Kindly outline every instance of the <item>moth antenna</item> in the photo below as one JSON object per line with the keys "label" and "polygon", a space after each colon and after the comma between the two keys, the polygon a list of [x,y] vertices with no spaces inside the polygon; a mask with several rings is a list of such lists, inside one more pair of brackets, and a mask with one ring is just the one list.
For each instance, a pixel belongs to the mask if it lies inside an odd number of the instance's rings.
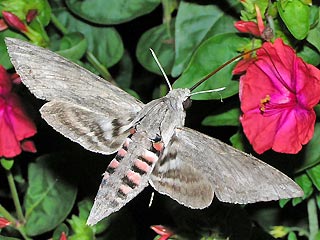
{"label": "moth antenna", "polygon": [[[223,87],[219,88],[210,90],[206,90],[192,93],[189,95],[191,96],[199,94],[207,93],[214,92],[218,92],[223,90],[227,87]],[[221,97],[221,94],[220,95]]]}
{"label": "moth antenna", "polygon": [[149,203],[148,207],[150,208],[153,202],[154,196],[154,191],[152,191]]}
{"label": "moth antenna", "polygon": [[243,56],[253,52],[259,49],[260,48],[256,48],[251,50],[240,54],[234,57],[223,64],[203,78],[199,81],[193,86],[190,89],[191,92],[204,82],[210,78],[212,76],[218,72],[226,66],[233,62],[239,58]]}
{"label": "moth antenna", "polygon": [[151,53],[157,64],[164,77],[166,81],[170,91],[172,90],[172,87],[168,78],[158,59],[154,51],[152,51],[154,50],[150,48]]}

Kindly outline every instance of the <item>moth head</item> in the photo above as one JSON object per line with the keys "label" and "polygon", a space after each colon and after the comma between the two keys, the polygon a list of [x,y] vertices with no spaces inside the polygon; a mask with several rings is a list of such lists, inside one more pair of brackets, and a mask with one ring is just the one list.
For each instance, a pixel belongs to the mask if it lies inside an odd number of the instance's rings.
{"label": "moth head", "polygon": [[190,107],[192,102],[190,98],[191,94],[189,89],[173,89],[168,93],[166,97],[169,99],[170,103],[170,105],[174,107],[177,110],[184,110],[184,111]]}

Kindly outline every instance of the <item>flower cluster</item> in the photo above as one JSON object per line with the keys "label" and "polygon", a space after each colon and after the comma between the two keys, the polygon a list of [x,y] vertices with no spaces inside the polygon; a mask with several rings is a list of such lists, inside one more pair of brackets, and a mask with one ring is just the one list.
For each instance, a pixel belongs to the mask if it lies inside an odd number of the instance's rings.
{"label": "flower cluster", "polygon": [[32,136],[36,133],[36,129],[34,124],[31,120],[25,113],[19,98],[16,94],[12,92],[12,81],[9,75],[4,68],[0,64],[0,156],[7,158],[11,158],[21,153],[22,150],[31,152],[35,152],[36,149],[32,141],[25,139]]}

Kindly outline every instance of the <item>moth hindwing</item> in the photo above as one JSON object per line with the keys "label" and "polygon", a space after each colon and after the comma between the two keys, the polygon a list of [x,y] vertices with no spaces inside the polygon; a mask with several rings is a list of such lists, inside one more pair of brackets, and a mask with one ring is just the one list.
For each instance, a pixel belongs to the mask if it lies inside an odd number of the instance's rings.
{"label": "moth hindwing", "polygon": [[78,143],[89,150],[105,154],[117,153],[115,157],[110,163],[104,175],[87,223],[92,225],[104,218],[117,211],[144,189],[149,183],[159,192],[167,195],[179,202],[191,208],[204,208],[210,205],[215,195],[221,201],[233,203],[248,203],[298,197],[302,196],[303,192],[297,184],[281,172],[252,156],[237,150],[227,144],[196,131],[184,127],[185,113],[184,106],[188,105],[191,90],[185,89],[173,89],[165,96],[145,105],[117,87],[109,83],[79,66],[50,51],[17,39],[5,38],[11,60],[16,70],[24,83],[35,96],[48,101],[40,110],[43,118],[55,129],[65,136]]}

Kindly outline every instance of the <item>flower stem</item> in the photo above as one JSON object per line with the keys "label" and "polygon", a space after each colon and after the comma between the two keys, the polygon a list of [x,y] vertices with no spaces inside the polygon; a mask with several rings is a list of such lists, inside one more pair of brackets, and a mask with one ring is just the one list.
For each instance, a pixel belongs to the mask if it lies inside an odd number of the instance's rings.
{"label": "flower stem", "polygon": [[163,12],[163,23],[167,25],[166,26],[167,33],[170,39],[172,36],[170,26],[171,21],[172,17],[171,18],[172,6],[172,0],[162,0]]}
{"label": "flower stem", "polygon": [[7,219],[9,221],[13,223],[17,222],[16,221],[16,219],[3,207],[0,203],[0,215]]}
{"label": "flower stem", "polygon": [[24,216],[22,210],[22,209],[18,195],[16,187],[14,181],[13,176],[10,170],[7,170],[6,173],[7,173],[7,177],[11,193],[12,197],[16,210],[19,221],[24,222]]}
{"label": "flower stem", "polygon": [[23,238],[23,239],[28,240],[33,240],[27,236],[23,227],[18,227],[17,229]]}
{"label": "flower stem", "polygon": [[98,60],[91,52],[87,51],[86,53],[86,57],[87,59],[101,75],[104,79],[110,82],[114,83],[114,81],[112,77],[107,68],[102,65]]}
{"label": "flower stem", "polygon": [[61,31],[61,33],[66,34],[68,33],[68,31],[66,27],[62,24],[60,22],[54,14],[51,14],[51,20],[52,22],[59,31]]}
{"label": "flower stem", "polygon": [[315,240],[315,237],[319,229],[318,217],[317,213],[317,209],[316,202],[314,198],[310,198],[307,203],[308,218],[309,224],[309,230],[310,234],[309,236],[309,240]]}

